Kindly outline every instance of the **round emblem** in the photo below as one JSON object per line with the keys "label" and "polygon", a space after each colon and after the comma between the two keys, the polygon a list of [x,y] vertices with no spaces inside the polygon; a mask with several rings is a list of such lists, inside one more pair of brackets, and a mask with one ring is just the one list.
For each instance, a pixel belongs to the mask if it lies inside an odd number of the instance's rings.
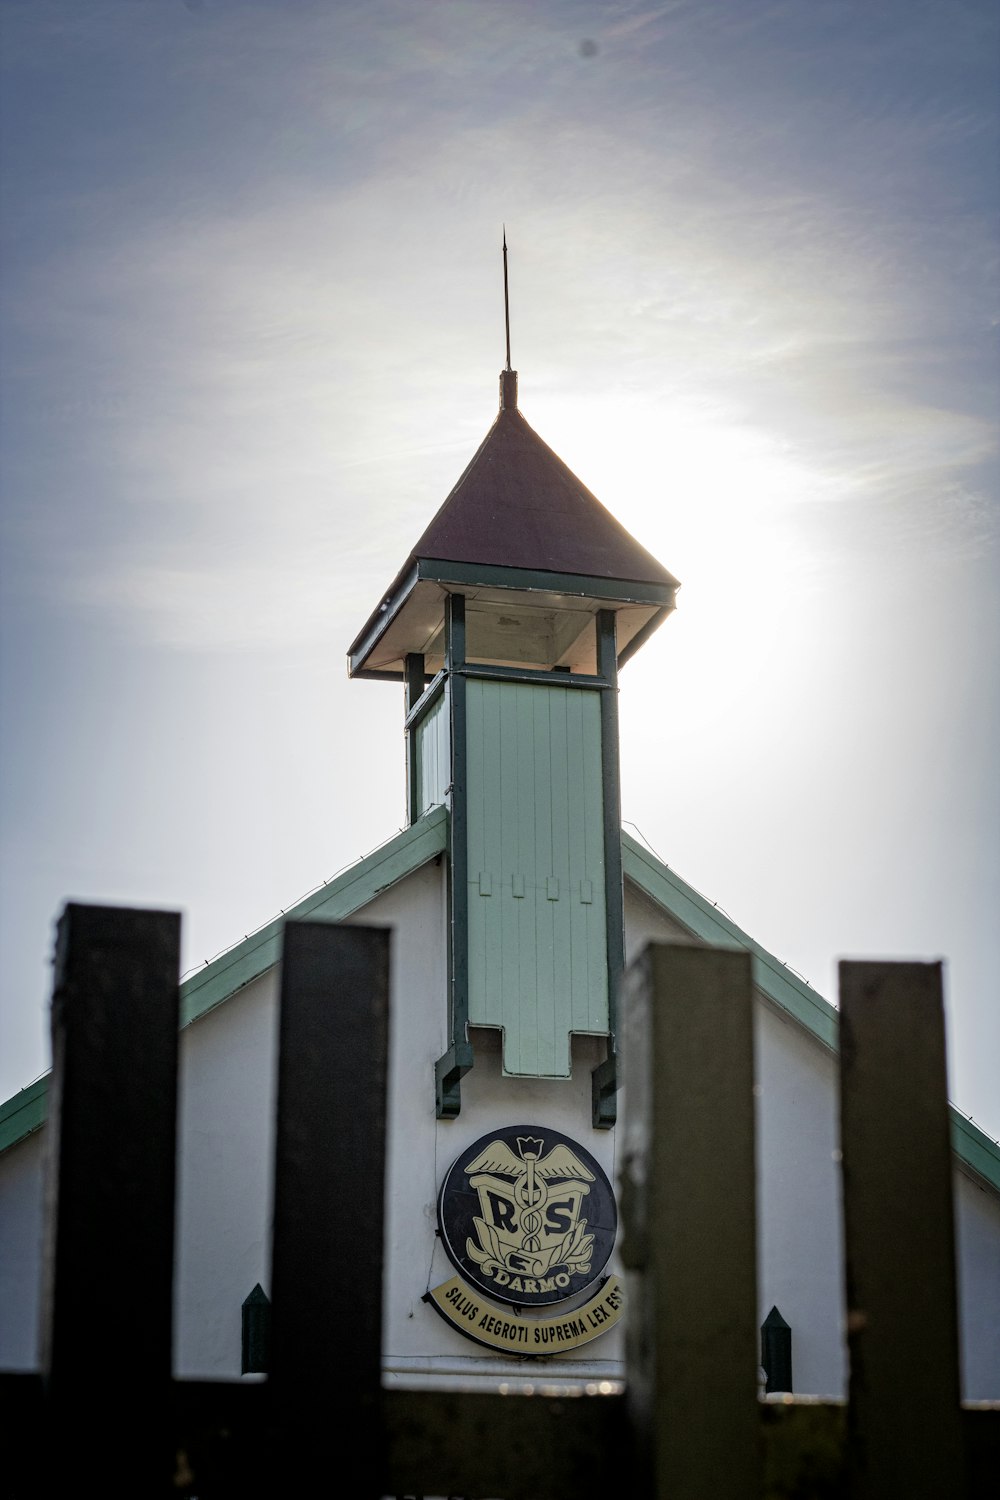
{"label": "round emblem", "polygon": [[616,1235],[617,1213],[612,1186],[599,1164],[584,1147],[557,1131],[536,1125],[521,1125],[497,1130],[480,1138],[458,1157],[445,1176],[438,1202],[438,1223],[447,1254],[463,1277],[494,1299],[521,1306],[539,1306],[574,1296],[598,1278],[610,1256]]}

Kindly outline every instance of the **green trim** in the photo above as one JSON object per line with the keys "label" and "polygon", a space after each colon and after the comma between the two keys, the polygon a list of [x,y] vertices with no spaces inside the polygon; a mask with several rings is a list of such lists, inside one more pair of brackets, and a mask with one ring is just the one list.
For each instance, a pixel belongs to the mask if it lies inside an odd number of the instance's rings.
{"label": "green trim", "polygon": [[415,586],[418,578],[418,566],[413,562],[402,570],[384,598],[384,603],[370,617],[348,649],[349,676],[356,676],[360,667],[397,614]]}
{"label": "green trim", "polygon": [[[181,1028],[188,1027],[279,962],[285,921],[304,919],[335,922],[346,920],[380,894],[447,849],[448,814],[444,806],[436,806],[412,825],[281,915],[208,964],[180,985]],[[45,1122],[48,1075],[0,1106],[0,1151],[8,1149]]]}
{"label": "green trim", "polygon": [[668,585],[491,565],[461,563],[435,559],[419,559],[417,565],[418,579],[437,582],[480,587],[496,587],[604,599],[620,603],[642,603],[667,607],[673,606],[676,589]]}
{"label": "green trim", "polygon": [[709,902],[623,830],[622,837],[624,875],[670,913],[694,936],[708,945],[749,950],[754,957],[754,984],[780,1008],[802,1023],[811,1034],[833,1053],[838,1049],[838,1013],[833,1006],[792,973]]}
{"label": "green trim", "polygon": [[473,1048],[467,1040],[453,1045],[435,1062],[435,1082],[437,1118],[448,1119],[456,1118],[461,1111],[461,1080],[474,1064]]}
{"label": "green trim", "polygon": [[435,704],[443,689],[447,674],[442,669],[431,680],[422,694],[407,711],[404,721],[404,731],[408,733],[417,727],[431,708]]}
{"label": "green trim", "polygon": [[[690,934],[706,944],[747,950],[752,954],[754,986],[780,1010],[786,1013],[834,1055],[839,1049],[839,1012],[796,975],[623,830],[622,835],[623,875],[680,923]],[[967,1170],[1000,1194],[1000,1147],[951,1104],[949,1107],[951,1142],[955,1154]]]}
{"label": "green trim", "polygon": [[1000,1191],[1000,1147],[977,1126],[953,1106],[949,1105],[951,1147],[967,1167],[988,1185]]}
{"label": "green trim", "polygon": [[241,1312],[242,1352],[241,1373],[268,1373],[270,1368],[270,1356],[272,1309],[270,1300],[258,1282],[242,1303]]}
{"label": "green trim", "polygon": [[349,665],[349,676],[352,680],[405,683],[405,673],[401,671],[392,671],[376,669],[360,669],[352,672]]}
{"label": "green trim", "polygon": [[[281,930],[286,919],[346,920],[382,892],[447,849],[449,819],[446,808],[437,805],[411,826],[276,919],[210,963],[181,985],[182,1027],[189,1025],[225,1001],[279,960]],[[711,945],[749,950],[753,956],[754,986],[834,1054],[838,1048],[838,1012],[814,991],[625,831],[621,832],[623,876],[679,922],[693,936]],[[961,1164],[988,1187],[1000,1194],[1000,1146],[953,1106],[949,1105],[951,1144]],[[0,1154],[41,1128],[47,1117],[48,1074],[0,1104]],[[462,1066],[467,1055],[457,1047],[454,1061]]]}
{"label": "green trim", "polygon": [[410,723],[413,709],[422,697],[425,685],[424,655],[413,653],[407,655],[404,660],[405,674],[404,719],[406,746],[408,824],[412,825],[418,820],[420,813],[420,796],[417,745],[417,736]]}
{"label": "green trim", "polygon": [[47,1115],[48,1074],[20,1091],[0,1106],[0,1154],[4,1151],[40,1128],[45,1122]]}
{"label": "green trim", "polygon": [[425,659],[422,654],[408,653],[404,659],[404,663],[406,678],[406,688],[405,701],[408,714],[421,697],[427,684],[427,679],[425,671]]}
{"label": "green trim", "polygon": [[461,1111],[460,1080],[473,1064],[472,1048],[468,1040],[468,906],[467,727],[466,680],[461,669],[465,666],[466,635],[465,622],[465,597],[461,594],[448,594],[445,606],[445,670],[450,678],[451,815],[449,821],[448,897],[449,909],[448,975],[450,1048],[435,1064],[436,1118],[455,1119]]}
{"label": "green trim", "polygon": [[417,822],[240,943],[181,985],[181,1027],[196,1021],[279,961],[284,922],[306,918],[336,922],[345,920],[383,891],[445,850],[447,834],[447,811],[438,805]]}
{"label": "green trim", "polygon": [[468,663],[461,669],[462,675],[472,678],[564,687],[578,687],[590,689],[607,689],[611,684],[601,677],[593,675],[528,668],[514,668],[486,663]]}
{"label": "green trim", "polygon": [[592,1072],[592,1122],[595,1129],[611,1129],[616,1122],[618,1078],[617,1068],[618,994],[625,968],[624,906],[621,831],[617,664],[616,617],[612,610],[599,610],[596,617],[598,673],[607,686],[600,699],[602,788],[604,831],[608,1024],[609,1030],[607,1059]]}

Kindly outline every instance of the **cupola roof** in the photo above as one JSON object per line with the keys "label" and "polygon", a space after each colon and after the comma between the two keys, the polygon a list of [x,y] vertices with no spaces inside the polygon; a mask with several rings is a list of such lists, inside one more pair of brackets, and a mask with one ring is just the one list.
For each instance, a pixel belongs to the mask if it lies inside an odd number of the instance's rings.
{"label": "cupola roof", "polygon": [[503,407],[474,457],[412,550],[410,561],[422,558],[650,583],[676,589],[677,581],[647,550],[643,548],[539,436],[516,407]]}
{"label": "cupola roof", "polygon": [[[507,368],[500,376],[501,409],[482,444],[412,550],[396,578],[348,651],[350,675],[401,678],[407,653],[424,656],[429,672],[440,666],[445,593],[464,592],[469,608],[505,620],[509,641],[512,611],[542,612],[554,623],[546,638],[560,647],[546,666],[588,672],[590,648],[576,643],[589,638],[587,623],[600,608],[616,611],[619,661],[624,660],[672,610],[678,581],[627,531],[530,426],[517,408],[517,373]],[[528,661],[515,649],[509,659]]]}

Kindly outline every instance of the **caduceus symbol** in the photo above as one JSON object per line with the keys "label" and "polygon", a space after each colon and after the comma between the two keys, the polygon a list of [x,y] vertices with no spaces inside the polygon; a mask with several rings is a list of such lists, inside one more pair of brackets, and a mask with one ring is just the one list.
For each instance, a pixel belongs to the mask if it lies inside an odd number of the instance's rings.
{"label": "caduceus symbol", "polygon": [[565,1181],[574,1179],[581,1184],[594,1181],[593,1174],[565,1144],[557,1145],[543,1158],[544,1139],[516,1136],[517,1155],[501,1140],[494,1140],[465,1170],[470,1176],[480,1172],[495,1172],[514,1179],[512,1191],[520,1210],[521,1250],[537,1254],[542,1247],[543,1210],[549,1196],[548,1180],[555,1179]]}
{"label": "caduceus symbol", "polygon": [[548,1196],[548,1189],[543,1179],[536,1181],[535,1168],[543,1147],[543,1140],[529,1137],[516,1137],[517,1150],[525,1165],[525,1176],[516,1183],[514,1191],[522,1208],[521,1227],[524,1234],[522,1247],[525,1251],[536,1252],[542,1248],[539,1233],[542,1223],[542,1209]]}

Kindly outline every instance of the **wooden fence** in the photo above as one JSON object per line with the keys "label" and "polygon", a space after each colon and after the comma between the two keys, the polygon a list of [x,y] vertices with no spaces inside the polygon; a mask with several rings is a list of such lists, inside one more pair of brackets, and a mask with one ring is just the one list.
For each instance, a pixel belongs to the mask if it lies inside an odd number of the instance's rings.
{"label": "wooden fence", "polygon": [[[760,1497],[993,1497],[1000,1472],[1000,1409],[959,1404],[955,1279],[940,972],[938,965],[849,963],[841,971],[841,1116],[851,1380],[849,1402],[758,1399],[750,957],[737,952],[653,945],[629,971],[623,1005],[628,1110],[620,1191],[629,1292],[625,1394],[531,1394],[380,1390],[380,1367],[389,936],[381,930],[313,923],[287,925],[282,966],[270,1378],[253,1383],[174,1380],[170,1375],[180,921],[174,914],[69,905],[60,921],[54,999],[42,1373],[0,1375],[3,1486],[11,1500],[96,1493],[102,1497],[455,1496],[532,1500],[654,1495],[679,1500],[748,1500]],[[344,1172],[349,1170],[352,1236],[369,1247],[345,1300],[331,1272],[341,1251]]]}

